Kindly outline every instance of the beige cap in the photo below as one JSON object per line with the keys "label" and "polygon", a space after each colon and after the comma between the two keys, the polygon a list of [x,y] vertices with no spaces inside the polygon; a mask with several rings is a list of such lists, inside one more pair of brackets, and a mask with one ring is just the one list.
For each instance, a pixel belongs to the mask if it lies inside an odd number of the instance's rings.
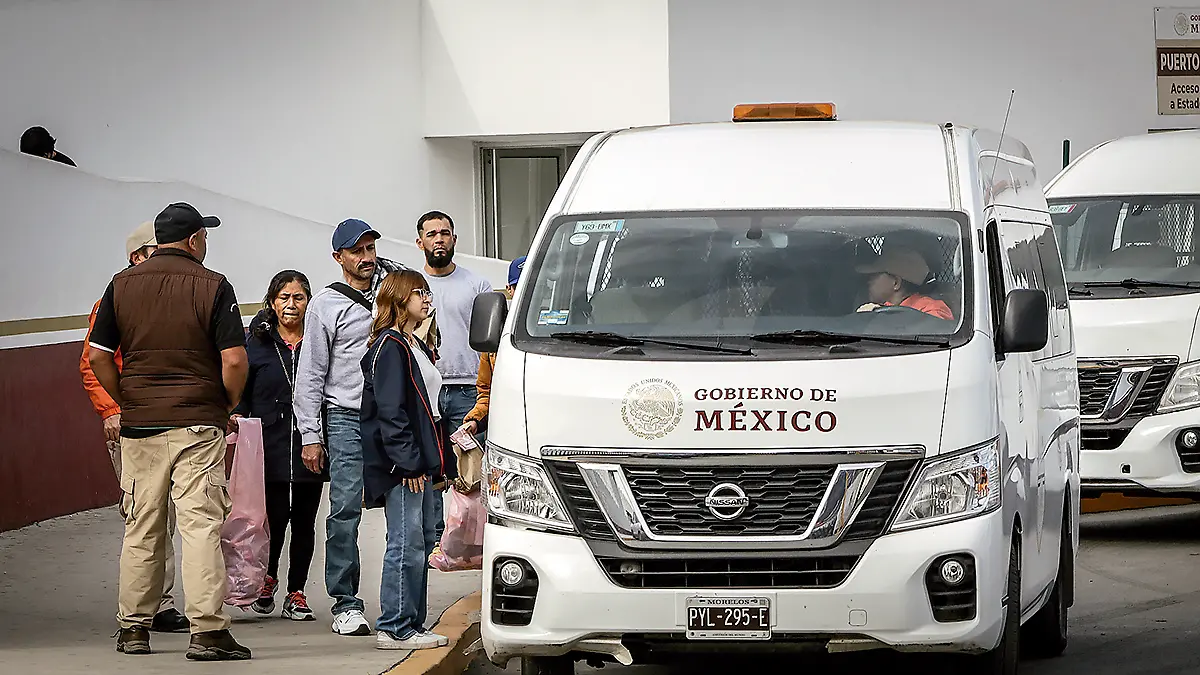
{"label": "beige cap", "polygon": [[920,254],[910,249],[901,247],[885,248],[881,255],[871,262],[856,267],[856,271],[863,274],[886,273],[918,286],[924,283],[927,279],[930,271],[928,265]]}
{"label": "beige cap", "polygon": [[126,247],[127,259],[131,257],[133,253],[147,246],[157,246],[153,221],[147,221],[138,226],[127,238],[126,243]]}

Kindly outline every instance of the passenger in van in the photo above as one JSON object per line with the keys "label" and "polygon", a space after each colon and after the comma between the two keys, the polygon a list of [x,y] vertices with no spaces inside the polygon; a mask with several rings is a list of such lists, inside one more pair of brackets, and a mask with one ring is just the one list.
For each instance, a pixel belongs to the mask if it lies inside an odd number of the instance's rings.
{"label": "passenger in van", "polygon": [[954,320],[953,314],[946,303],[917,292],[918,288],[928,280],[930,268],[920,254],[909,248],[894,246],[885,248],[881,255],[873,261],[856,267],[857,272],[868,275],[868,290],[869,302],[857,308],[858,312],[871,311],[890,306],[904,306],[946,320]]}

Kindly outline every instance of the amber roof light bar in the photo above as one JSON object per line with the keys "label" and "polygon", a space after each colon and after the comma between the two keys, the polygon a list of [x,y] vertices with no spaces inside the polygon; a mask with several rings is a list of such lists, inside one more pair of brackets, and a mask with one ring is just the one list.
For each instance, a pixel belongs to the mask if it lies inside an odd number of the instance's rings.
{"label": "amber roof light bar", "polygon": [[732,121],[737,122],[770,121],[821,120],[833,121],[837,119],[836,112],[836,107],[834,103],[772,103],[768,104],[739,104],[735,106]]}

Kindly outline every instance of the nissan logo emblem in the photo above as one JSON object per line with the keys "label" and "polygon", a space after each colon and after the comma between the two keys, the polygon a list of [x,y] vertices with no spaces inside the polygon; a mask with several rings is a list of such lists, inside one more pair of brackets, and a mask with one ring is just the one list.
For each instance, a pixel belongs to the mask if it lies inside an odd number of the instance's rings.
{"label": "nissan logo emblem", "polygon": [[723,483],[717,485],[710,490],[704,499],[704,503],[714,517],[723,520],[733,520],[742,515],[749,506],[749,500],[744,491],[737,485],[730,483]]}

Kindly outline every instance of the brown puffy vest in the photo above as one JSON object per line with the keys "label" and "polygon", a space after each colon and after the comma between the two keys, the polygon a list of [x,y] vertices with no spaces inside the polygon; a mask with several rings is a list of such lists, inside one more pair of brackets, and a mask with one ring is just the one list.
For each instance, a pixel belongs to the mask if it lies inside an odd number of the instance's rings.
{"label": "brown puffy vest", "polygon": [[113,303],[120,336],[123,361],[120,383],[122,399],[122,427],[183,427],[197,425],[211,425],[224,429],[229,419],[229,400],[223,384],[221,356],[213,341],[212,328],[217,291],[225,276],[207,269],[184,251],[160,248],[147,260],[116,275],[113,281]]}

